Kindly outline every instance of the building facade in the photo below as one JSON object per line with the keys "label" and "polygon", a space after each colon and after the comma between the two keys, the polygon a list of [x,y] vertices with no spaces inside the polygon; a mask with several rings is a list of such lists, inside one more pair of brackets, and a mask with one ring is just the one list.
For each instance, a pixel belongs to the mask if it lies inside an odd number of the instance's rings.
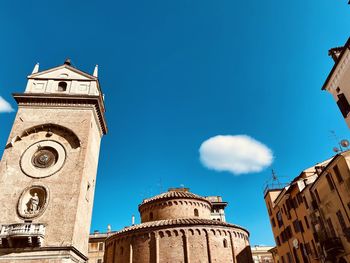
{"label": "building facade", "polygon": [[252,257],[249,242],[249,235],[248,231],[239,226],[216,220],[211,219],[212,204],[209,200],[189,192],[187,188],[174,188],[160,195],[144,200],[139,206],[139,210],[141,218],[141,224],[128,227],[108,237],[105,243],[106,249],[104,262],[118,262],[125,263],[135,262],[139,263],[160,262],[164,263],[181,262],[193,263],[196,262],[218,262],[226,263],[230,262],[243,263],[248,263],[252,262]]}
{"label": "building facade", "polygon": [[96,231],[92,234],[90,234],[89,239],[88,259],[88,263],[103,263],[105,248],[105,242],[106,238],[112,234],[114,233],[109,229],[106,233],[101,233],[98,231]]}
{"label": "building facade", "polygon": [[219,221],[226,222],[225,213],[225,211],[224,211],[228,203],[223,201],[221,196],[206,196],[208,197],[204,197],[211,202],[212,206],[211,215],[211,219]]}
{"label": "building facade", "polygon": [[341,153],[326,161],[318,164],[305,170],[290,183],[286,186],[281,188],[266,189],[265,194],[265,200],[272,228],[276,243],[276,259],[280,262],[330,262],[334,263],[341,262],[350,262],[350,198],[349,194],[350,190],[350,173],[349,169],[350,161],[350,152],[346,151]]}
{"label": "building facade", "polygon": [[335,156],[322,171],[319,176],[310,188],[312,212],[311,217],[311,222],[314,227],[314,233],[317,238],[325,258],[333,262],[350,262],[350,173],[349,169],[350,159],[350,152],[345,152]]}
{"label": "building facade", "polygon": [[274,248],[270,246],[259,246],[255,245],[257,246],[252,246],[251,248],[253,260],[254,263],[275,263],[272,252],[270,250]]}
{"label": "building facade", "polygon": [[328,76],[321,90],[325,90],[332,94],[340,110],[342,115],[350,129],[350,103],[349,105],[350,97],[350,37],[343,47],[339,47],[333,48],[329,50],[329,54],[333,59],[335,63]]}
{"label": "building facade", "polygon": [[28,82],[24,93],[13,94],[19,108],[0,163],[0,200],[2,205],[0,221],[0,262],[12,263],[17,262],[87,262],[88,242],[101,137],[107,132],[104,114],[104,105],[103,98],[97,75],[97,66],[92,76],[73,67],[67,59],[63,65],[39,72],[39,64],[35,66],[32,74],[28,76]]}

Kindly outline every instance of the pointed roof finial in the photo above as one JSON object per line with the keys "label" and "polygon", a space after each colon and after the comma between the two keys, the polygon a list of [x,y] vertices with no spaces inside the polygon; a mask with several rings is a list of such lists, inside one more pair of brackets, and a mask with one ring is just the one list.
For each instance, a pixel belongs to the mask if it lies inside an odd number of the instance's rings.
{"label": "pointed roof finial", "polygon": [[32,74],[34,74],[38,72],[39,70],[39,63],[36,63],[33,69]]}
{"label": "pointed roof finial", "polygon": [[71,61],[70,58],[66,58],[65,62],[64,63],[65,65],[69,65],[70,66],[71,65]]}
{"label": "pointed roof finial", "polygon": [[94,69],[93,74],[94,77],[98,77],[98,65],[96,65]]}

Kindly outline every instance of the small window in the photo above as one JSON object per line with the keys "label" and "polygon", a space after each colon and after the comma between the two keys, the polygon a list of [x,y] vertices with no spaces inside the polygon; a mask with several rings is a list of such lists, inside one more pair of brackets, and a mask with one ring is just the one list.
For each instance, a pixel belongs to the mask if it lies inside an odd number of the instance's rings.
{"label": "small window", "polygon": [[67,87],[67,83],[65,82],[59,82],[58,85],[58,91],[62,92],[66,91]]}
{"label": "small window", "polygon": [[315,189],[315,195],[318,203],[320,203],[321,202],[317,189]]}
{"label": "small window", "polygon": [[275,219],[272,217],[271,219],[271,223],[273,227],[276,227]]}
{"label": "small window", "polygon": [[272,213],[271,207],[269,202],[268,205],[268,212],[271,217]]}
{"label": "small window", "polygon": [[332,192],[334,189],[334,185],[330,174],[326,174],[326,178],[330,189]]}
{"label": "small window", "polygon": [[294,220],[293,223],[295,233],[301,232],[301,227],[300,229],[299,221],[298,220]]}
{"label": "small window", "polygon": [[99,243],[99,251],[103,251],[103,243]]}
{"label": "small window", "polygon": [[279,236],[276,237],[276,242],[277,246],[281,246],[281,242],[280,241]]}
{"label": "small window", "polygon": [[198,209],[194,209],[194,216],[198,217],[199,215]]}
{"label": "small window", "polygon": [[343,182],[343,178],[342,177],[339,169],[337,165],[335,165],[334,168],[334,172],[339,183]]}
{"label": "small window", "polygon": [[342,214],[340,210],[338,210],[336,214],[338,218],[339,223],[343,231],[347,228],[346,227],[345,221]]}
{"label": "small window", "polygon": [[342,93],[338,95],[338,99],[337,104],[344,118],[346,118],[348,114],[350,111],[350,107],[349,103],[346,98],[344,94]]}
{"label": "small window", "polygon": [[310,208],[309,207],[308,203],[304,195],[303,198],[306,209]]}
{"label": "small window", "polygon": [[336,237],[336,233],[334,227],[332,223],[331,218],[328,218],[327,221],[328,227],[331,234],[331,237]]}
{"label": "small window", "polygon": [[97,262],[98,263],[102,263],[102,259],[98,259]]}
{"label": "small window", "polygon": [[96,243],[90,243],[90,247],[89,251],[96,251],[98,247],[98,244]]}
{"label": "small window", "polygon": [[86,197],[86,201],[89,201],[90,190],[91,186],[89,182],[87,185],[86,194],[85,199]]}
{"label": "small window", "polygon": [[306,216],[304,216],[304,220],[307,228],[309,229],[310,228],[308,220]]}
{"label": "small window", "polygon": [[149,216],[150,220],[153,220],[153,212],[150,212]]}
{"label": "small window", "polygon": [[225,238],[223,241],[223,247],[226,248],[228,247],[227,240]]}

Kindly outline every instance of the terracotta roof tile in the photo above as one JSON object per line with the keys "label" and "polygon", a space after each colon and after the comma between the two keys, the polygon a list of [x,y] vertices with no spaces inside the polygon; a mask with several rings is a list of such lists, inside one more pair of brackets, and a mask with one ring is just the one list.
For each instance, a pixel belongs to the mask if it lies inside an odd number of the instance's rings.
{"label": "terracotta roof tile", "polygon": [[139,230],[141,231],[144,230],[151,228],[160,228],[165,226],[169,227],[190,226],[199,225],[214,226],[219,226],[237,228],[242,230],[248,233],[248,235],[250,235],[248,231],[242,227],[237,225],[231,224],[225,222],[208,219],[188,218],[184,218],[180,219],[176,219],[162,220],[148,222],[136,225],[122,229],[122,230],[115,233],[108,238],[113,238],[113,236],[121,235],[122,234],[126,234],[130,232],[135,232]]}
{"label": "terracotta roof tile", "polygon": [[144,204],[160,200],[167,199],[165,200],[172,199],[195,199],[204,201],[207,203],[211,204],[210,201],[209,201],[203,197],[200,196],[189,192],[183,191],[169,191],[164,193],[163,193],[147,199],[144,199],[140,206],[144,205]]}

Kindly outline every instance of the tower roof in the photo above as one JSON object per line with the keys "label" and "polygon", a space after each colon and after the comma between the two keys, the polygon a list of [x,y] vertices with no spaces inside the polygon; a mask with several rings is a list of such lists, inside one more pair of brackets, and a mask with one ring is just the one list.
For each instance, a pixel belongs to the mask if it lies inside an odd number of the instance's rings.
{"label": "tower roof", "polygon": [[[39,71],[39,64],[36,65],[36,69],[33,73],[28,76],[28,79],[34,78],[37,79],[46,79],[57,78],[57,74],[58,71],[62,71],[63,74],[66,74],[63,76],[65,79],[66,75],[67,71],[70,72],[68,79],[77,80],[97,80],[97,77],[94,76],[88,73],[76,68],[72,66],[71,61],[70,59],[66,59],[64,63],[62,65],[51,68],[41,71]],[[50,74],[54,72],[56,73],[56,74]]]}

